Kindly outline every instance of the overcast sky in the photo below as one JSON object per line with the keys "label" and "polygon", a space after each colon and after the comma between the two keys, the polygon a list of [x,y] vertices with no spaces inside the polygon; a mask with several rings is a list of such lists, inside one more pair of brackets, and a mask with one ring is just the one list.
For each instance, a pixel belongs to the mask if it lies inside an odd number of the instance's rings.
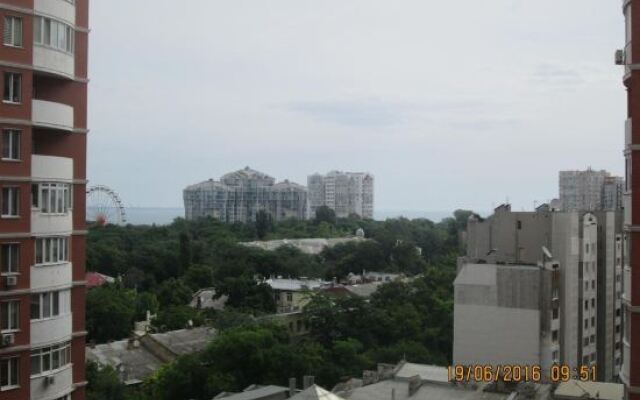
{"label": "overcast sky", "polygon": [[248,165],[282,180],[289,179],[306,185],[306,175],[335,169],[372,172],[376,177],[376,208],[381,209],[427,210],[488,209],[509,198],[517,210],[557,196],[557,170],[595,168],[623,174],[625,95],[621,82],[622,71],[612,63],[614,50],[623,46],[624,23],[619,2],[596,0],[477,0],[446,1],[420,0],[98,0],[91,2],[89,178],[92,184],[106,184],[117,191],[128,206],[182,207],[182,188]]}

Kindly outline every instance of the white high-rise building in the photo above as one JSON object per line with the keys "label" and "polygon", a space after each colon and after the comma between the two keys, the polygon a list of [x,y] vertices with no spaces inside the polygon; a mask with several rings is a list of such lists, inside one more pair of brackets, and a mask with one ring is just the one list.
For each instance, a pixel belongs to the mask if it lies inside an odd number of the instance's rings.
{"label": "white high-rise building", "polygon": [[373,175],[366,173],[332,171],[325,175],[317,174],[308,176],[308,183],[310,210],[310,214],[313,218],[317,209],[322,206],[326,206],[334,210],[338,218],[345,218],[352,214],[358,215],[364,218],[373,218],[374,212],[374,179]]}

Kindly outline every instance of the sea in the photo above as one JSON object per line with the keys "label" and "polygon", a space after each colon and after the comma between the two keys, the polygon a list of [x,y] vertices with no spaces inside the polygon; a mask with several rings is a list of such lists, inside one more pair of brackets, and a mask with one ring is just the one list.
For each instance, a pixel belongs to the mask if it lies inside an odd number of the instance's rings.
{"label": "sea", "polygon": [[[167,225],[173,222],[174,218],[184,217],[184,208],[165,208],[143,207],[127,207],[126,214],[127,223],[135,225]],[[429,211],[407,210],[380,210],[375,213],[374,219],[379,220],[387,220],[385,219],[404,217],[410,219],[425,218],[437,222],[452,215],[453,211]]]}

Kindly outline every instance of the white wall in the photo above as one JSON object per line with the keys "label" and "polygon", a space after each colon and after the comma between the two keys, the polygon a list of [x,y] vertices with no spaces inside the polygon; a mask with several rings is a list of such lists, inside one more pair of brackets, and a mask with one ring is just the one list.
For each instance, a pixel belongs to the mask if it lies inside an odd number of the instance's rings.
{"label": "white wall", "polygon": [[31,378],[31,400],[51,400],[59,398],[71,392],[73,388],[72,373],[72,367],[70,364],[69,366],[55,374],[53,374],[55,381],[53,384],[45,384],[45,377]]}
{"label": "white wall", "polygon": [[59,129],[72,130],[74,123],[74,108],[65,104],[55,102],[33,99],[32,102],[32,120],[34,124],[41,126],[45,126]]}
{"label": "white wall", "polygon": [[33,64],[35,69],[46,72],[63,75],[72,79],[75,75],[75,63],[74,56],[70,54],[43,46],[42,45],[34,44],[33,51]]}
{"label": "white wall", "polygon": [[37,14],[54,18],[75,26],[76,16],[76,11],[75,6],[67,1],[61,0],[34,0],[34,9]]}
{"label": "white wall", "polygon": [[71,262],[61,263],[61,264],[41,266],[31,266],[31,284],[30,286],[33,291],[43,291],[47,289],[55,290],[59,288],[68,287],[72,281],[72,266]]}

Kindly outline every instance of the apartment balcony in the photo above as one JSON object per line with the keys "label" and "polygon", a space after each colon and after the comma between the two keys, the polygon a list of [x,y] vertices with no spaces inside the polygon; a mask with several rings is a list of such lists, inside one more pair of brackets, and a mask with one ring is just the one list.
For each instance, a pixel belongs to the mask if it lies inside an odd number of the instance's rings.
{"label": "apartment balcony", "polygon": [[59,264],[31,266],[31,288],[33,291],[54,290],[62,288],[68,288],[72,281],[72,264],[69,262],[57,263]]}
{"label": "apartment balcony", "polygon": [[31,387],[31,400],[46,400],[62,398],[73,391],[73,381],[72,366],[70,363],[68,366],[53,373],[42,376],[31,378],[30,389]]}
{"label": "apartment balcony", "polygon": [[52,17],[67,23],[71,25],[75,25],[76,19],[76,8],[74,2],[65,0],[34,0],[34,10],[36,14]]}
{"label": "apartment balcony", "polygon": [[624,290],[622,294],[623,299],[628,300],[626,301],[631,301],[631,271],[629,268],[625,267],[624,271],[623,269],[623,274]]}
{"label": "apartment balcony", "polygon": [[49,346],[71,340],[72,332],[72,314],[67,314],[47,319],[35,321],[31,321],[30,327],[31,333],[31,346],[35,348]]}
{"label": "apartment balcony", "polygon": [[73,217],[71,209],[66,213],[56,214],[44,213],[39,209],[33,208],[31,214],[31,233],[34,235],[51,235],[55,234],[70,235],[73,229]]}
{"label": "apartment balcony", "polygon": [[[34,44],[33,49],[33,66],[35,71],[50,75],[71,79],[75,78],[75,58],[73,54],[62,51],[46,46],[39,44]],[[65,2],[62,0],[50,0],[53,2]]]}
{"label": "apartment balcony", "polygon": [[625,147],[626,147],[632,144],[632,119],[630,118],[625,121]]}
{"label": "apartment balcony", "polygon": [[70,158],[32,154],[31,175],[34,181],[49,182],[53,181],[58,182],[71,182],[73,179],[73,159]]}
{"label": "apartment balcony", "polygon": [[624,193],[623,196],[623,204],[624,210],[623,215],[624,213],[623,223],[628,226],[632,224],[631,200],[631,193]]}
{"label": "apartment balcony", "polygon": [[32,102],[32,121],[34,125],[40,127],[70,131],[74,130],[74,107],[65,104],[35,99]]}

